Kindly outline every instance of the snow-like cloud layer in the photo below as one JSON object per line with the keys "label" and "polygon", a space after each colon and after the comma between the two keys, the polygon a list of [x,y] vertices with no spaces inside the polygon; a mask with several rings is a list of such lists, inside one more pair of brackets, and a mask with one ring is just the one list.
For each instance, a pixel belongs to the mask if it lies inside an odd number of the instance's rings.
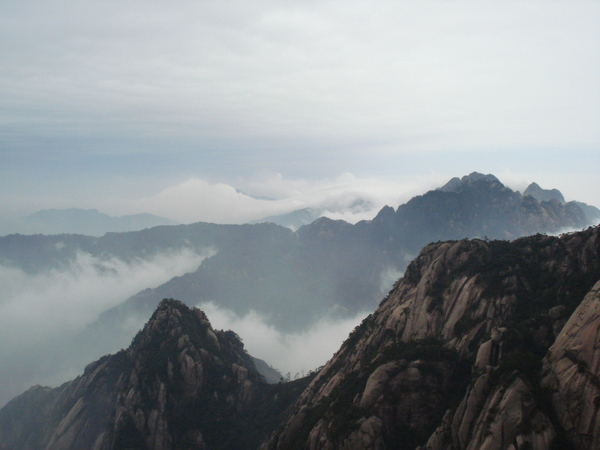
{"label": "snow-like cloud layer", "polygon": [[[351,172],[361,177],[426,175],[433,169],[447,177],[464,175],[473,170],[497,174],[504,170],[541,174],[528,180],[565,190],[567,186],[584,194],[571,197],[597,204],[600,131],[600,2],[547,0],[486,2],[468,0],[378,1],[331,0],[298,2],[229,0],[222,2],[100,1],[29,1],[0,2],[0,159],[0,214],[53,207],[102,207],[90,203],[107,197],[144,198],[158,210],[171,211],[168,203],[176,192],[202,188],[208,194],[192,197],[194,208],[218,209],[215,198],[223,198],[240,211],[239,218],[218,210],[204,220],[235,221],[251,216],[247,202],[217,183],[240,187],[233,179],[266,171],[304,179],[317,179]],[[199,216],[179,209],[176,214],[186,222]],[[196,186],[205,179],[210,186]]]}

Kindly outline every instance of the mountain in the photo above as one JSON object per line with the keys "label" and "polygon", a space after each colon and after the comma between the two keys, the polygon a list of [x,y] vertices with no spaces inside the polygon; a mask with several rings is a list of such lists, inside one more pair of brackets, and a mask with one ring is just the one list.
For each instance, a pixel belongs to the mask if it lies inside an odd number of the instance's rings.
{"label": "mountain", "polygon": [[597,448],[600,444],[600,418],[597,414],[600,391],[599,339],[600,313],[600,227],[558,237],[537,235],[512,241],[464,240],[427,244],[373,314],[363,320],[297,400],[285,422],[262,448],[272,449],[319,448],[477,449],[482,448]]}
{"label": "mountain", "polygon": [[538,184],[534,182],[529,185],[523,193],[524,196],[530,195],[539,201],[549,201],[553,199],[559,200],[558,201],[563,204],[566,203],[563,194],[557,189],[542,189]]}
{"label": "mountain", "polygon": [[537,235],[508,242],[475,239],[433,243],[425,246],[377,309],[355,329],[330,361],[315,375],[290,383],[268,385],[259,375],[235,332],[214,330],[203,312],[173,300],[163,300],[145,327],[134,338],[129,348],[89,364],[83,375],[55,389],[35,386],[0,409],[0,448],[114,449],[119,448],[327,449],[386,448],[410,449],[487,448],[597,448],[600,444],[600,419],[598,411],[600,364],[600,226],[557,237]]}
{"label": "mountain", "polygon": [[321,216],[321,212],[311,208],[305,208],[293,211],[289,213],[275,216],[269,216],[262,219],[251,222],[252,223],[260,223],[267,222],[276,224],[294,230],[296,230],[302,226],[310,224]]}
{"label": "mountain", "polygon": [[[268,325],[283,333],[297,333],[308,329],[320,319],[338,320],[373,311],[421,248],[431,242],[478,237],[482,239],[511,239],[535,233],[560,233],[563,229],[583,228],[589,221],[582,209],[572,201],[564,204],[555,199],[540,202],[530,195],[524,196],[503,185],[495,176],[474,173],[451,181],[441,188],[416,197],[395,209],[389,206],[382,209],[374,219],[353,225],[343,221],[321,218],[295,231],[270,223],[235,225],[197,224],[155,227],[133,232],[111,233],[98,237],[75,235],[11,235],[0,238],[0,268],[7,279],[17,279],[14,270],[42,279],[77,272],[76,262],[84,256],[105,271],[97,262],[118,260],[120,266],[128,267],[157,256],[184,250],[209,255],[195,270],[143,290],[89,320],[84,330],[63,334],[61,343],[45,341],[34,346],[30,356],[22,352],[2,355],[5,364],[0,366],[0,378],[6,378],[11,373],[20,373],[20,379],[32,385],[39,372],[39,349],[44,348],[43,356],[50,361],[72,362],[68,369],[80,366],[79,361],[114,352],[128,344],[132,333],[142,325],[162,298],[177,298],[191,307],[203,302],[212,302],[243,317],[252,310],[265,317]],[[17,392],[3,393],[7,383],[0,388],[0,403]],[[45,377],[56,368],[51,364],[44,368]],[[8,288],[0,296],[11,295]],[[81,301],[79,297],[68,301]]]}
{"label": "mountain", "polygon": [[0,411],[0,448],[36,449],[40,448],[89,449],[144,448],[160,449],[183,448],[218,448],[227,449],[255,448],[263,437],[274,429],[280,414],[305,385],[308,380],[284,385],[268,385],[256,371],[252,359],[244,350],[243,344],[234,332],[214,330],[204,313],[197,309],[190,309],[179,301],[165,299],[160,304],[145,327],[135,336],[129,348],[89,364],[81,376],[54,389],[36,386],[10,402]]}
{"label": "mountain", "polygon": [[383,245],[397,249],[401,248],[416,254],[422,246],[434,241],[470,237],[497,239],[512,239],[537,233],[558,233],[566,229],[580,229],[592,223],[581,208],[573,202],[563,204],[555,199],[540,202],[531,196],[524,196],[503,185],[495,176],[473,173],[460,179],[454,178],[441,188],[413,198],[395,211],[391,208],[385,208],[367,225],[374,240]]}
{"label": "mountain", "polygon": [[71,208],[69,209],[51,209],[38,211],[10,224],[3,224],[3,234],[13,233],[17,232],[23,234],[79,234],[93,236],[101,236],[109,232],[135,231],[162,225],[176,225],[174,221],[150,214],[139,214],[114,217],[101,213],[95,209],[87,209]]}
{"label": "mountain", "polygon": [[[553,199],[558,200],[561,204],[566,204],[564,197],[560,191],[556,189],[543,189],[536,183],[531,183],[523,193],[524,196],[530,195],[540,202],[545,201],[549,201]],[[589,222],[597,222],[600,218],[600,209],[582,202],[574,201],[572,202],[581,208]]]}
{"label": "mountain", "polygon": [[321,217],[327,217],[331,215],[343,216],[350,215],[359,214],[363,216],[375,210],[375,207],[371,201],[367,199],[359,197],[348,197],[350,198],[340,199],[338,202],[330,201],[320,206],[299,209],[285,214],[269,216],[249,223],[261,223],[265,222],[274,223],[295,230],[305,225],[309,225],[317,219]]}

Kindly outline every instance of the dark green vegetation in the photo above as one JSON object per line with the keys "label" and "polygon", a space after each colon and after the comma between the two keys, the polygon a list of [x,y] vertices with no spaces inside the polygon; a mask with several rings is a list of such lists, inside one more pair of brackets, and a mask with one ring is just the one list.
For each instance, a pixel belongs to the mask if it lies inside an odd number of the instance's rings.
{"label": "dark green vegetation", "polygon": [[[232,331],[216,331],[217,341],[209,335],[213,333],[202,318],[202,313],[192,314],[183,303],[173,300],[163,300],[159,308],[149,323],[156,321],[156,315],[167,306],[180,312],[180,317],[176,322],[180,328],[173,329],[171,321],[159,320],[160,326],[149,332],[143,329],[134,339],[130,350],[135,352],[143,368],[138,375],[138,382],[142,385],[151,385],[156,378],[164,385],[171,399],[167,414],[170,432],[174,438],[174,448],[184,448],[195,445],[189,435],[188,430],[200,430],[208,448],[223,449],[239,449],[256,448],[277,426],[285,409],[292,403],[315,375],[287,383],[267,384],[256,371],[251,357],[247,354],[239,337]],[[202,359],[201,388],[196,398],[189,399],[189,381],[183,371],[170,370],[181,349],[181,336],[187,336],[192,347],[206,352],[210,356]],[[248,368],[249,372],[247,380],[253,384],[251,390],[242,394],[236,374],[231,372],[232,365]],[[138,440],[137,430],[131,429],[130,422],[126,422],[125,428],[121,428],[114,439],[125,442]],[[156,400],[151,391],[144,391],[142,410],[157,408]],[[248,403],[240,404],[239,396],[248,397]]]}

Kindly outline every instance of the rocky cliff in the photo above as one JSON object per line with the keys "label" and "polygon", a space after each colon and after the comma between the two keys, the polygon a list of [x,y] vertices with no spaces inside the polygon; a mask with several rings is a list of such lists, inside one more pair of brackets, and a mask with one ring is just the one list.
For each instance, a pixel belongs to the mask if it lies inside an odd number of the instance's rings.
{"label": "rocky cliff", "polygon": [[573,445],[577,448],[591,448],[598,438],[598,374],[598,292],[594,285],[600,278],[600,227],[558,237],[539,235],[512,241],[465,240],[430,244],[425,247],[375,313],[365,319],[302,394],[285,423],[263,447],[272,449],[413,448],[420,446],[430,449],[467,448],[548,448],[552,445]]}
{"label": "rocky cliff", "polygon": [[205,314],[197,309],[190,309],[176,300],[163,300],[144,329],[137,334],[129,348],[88,365],[81,376],[55,389],[36,386],[10,402],[0,412],[0,449],[84,449],[149,448],[156,449],[197,448],[253,448],[276,424],[278,415],[299,392],[302,382],[285,388],[270,386],[261,379],[238,337],[233,332],[213,330]]}

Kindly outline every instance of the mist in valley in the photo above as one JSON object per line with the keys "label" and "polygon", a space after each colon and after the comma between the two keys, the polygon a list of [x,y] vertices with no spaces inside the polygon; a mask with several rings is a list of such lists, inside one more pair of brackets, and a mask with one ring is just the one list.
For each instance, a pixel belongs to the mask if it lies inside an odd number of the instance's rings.
{"label": "mist in valley", "polygon": [[229,309],[221,307],[213,302],[199,303],[197,307],[205,312],[215,329],[233,330],[242,340],[246,350],[253,356],[263,360],[276,369],[284,376],[289,373],[291,380],[306,375],[323,365],[330,359],[350,333],[371,311],[363,311],[346,318],[323,317],[304,329],[297,331],[290,331],[278,329],[269,320],[268,316],[251,310],[246,314],[240,315]]}
{"label": "mist in valley", "polygon": [[[0,391],[0,405],[35,384],[55,386],[80,374],[86,364],[109,352],[115,352],[121,348],[105,348],[102,343],[84,342],[76,338],[79,332],[95,320],[103,312],[119,304],[142,289],[157,286],[176,276],[195,270],[212,253],[209,249],[204,254],[187,249],[156,254],[146,259],[138,257],[128,262],[116,257],[100,257],[81,252],[77,253],[75,259],[60,268],[51,268],[35,273],[28,273],[21,268],[0,265],[0,375],[3,381]],[[140,320],[132,315],[132,320],[122,321],[126,329],[122,332],[132,337],[143,325],[147,319]],[[121,342],[124,348],[129,342]]]}

